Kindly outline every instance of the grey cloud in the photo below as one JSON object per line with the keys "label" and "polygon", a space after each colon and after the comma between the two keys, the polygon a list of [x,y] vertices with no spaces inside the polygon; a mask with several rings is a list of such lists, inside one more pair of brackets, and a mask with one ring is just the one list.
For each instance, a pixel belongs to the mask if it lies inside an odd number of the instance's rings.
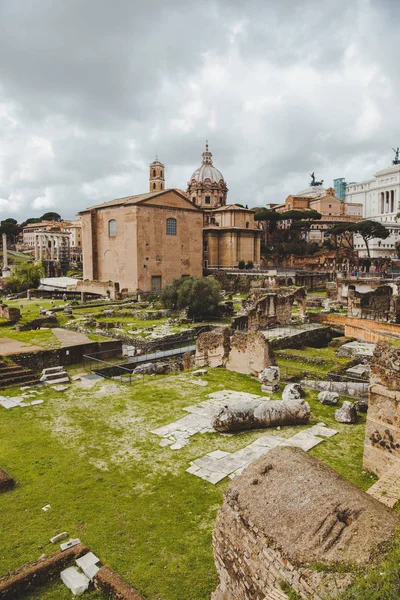
{"label": "grey cloud", "polygon": [[148,164],[157,153],[166,166],[167,185],[185,188],[191,173],[200,163],[205,141],[208,137],[216,166],[223,172],[230,190],[228,200],[254,205],[279,201],[306,186],[312,169],[329,184],[337,175],[353,180],[371,176],[375,170],[391,162],[391,147],[400,143],[400,124],[396,115],[399,86],[398,60],[400,41],[397,30],[400,7],[391,0],[304,0],[283,0],[276,2],[224,0],[154,2],[94,0],[27,0],[23,3],[3,0],[0,5],[0,215],[24,218],[43,212],[40,205],[53,207],[67,217],[94,203],[147,189]]}

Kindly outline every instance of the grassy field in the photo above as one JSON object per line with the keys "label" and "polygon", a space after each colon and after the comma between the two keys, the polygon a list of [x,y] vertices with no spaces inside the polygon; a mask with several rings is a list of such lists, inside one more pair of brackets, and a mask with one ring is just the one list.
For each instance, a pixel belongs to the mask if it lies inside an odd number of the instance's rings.
{"label": "grassy field", "polygon": [[[259,394],[261,385],[252,377],[217,369],[207,372],[208,387],[203,388],[181,380],[186,375],[151,377],[146,382],[127,387],[114,381],[102,381],[89,389],[83,389],[78,381],[72,384],[67,393],[58,393],[51,389],[41,388],[44,404],[30,408],[6,410],[0,407],[0,465],[18,481],[16,489],[0,495],[0,574],[55,550],[48,540],[58,532],[67,530],[71,537],[79,537],[96,554],[139,590],[147,600],[208,600],[217,583],[212,551],[211,536],[216,516],[228,483],[222,482],[215,486],[185,472],[190,461],[216,449],[234,451],[247,445],[263,434],[265,430],[232,435],[206,434],[192,437],[189,445],[178,451],[159,447],[159,438],[150,431],[185,416],[184,407],[205,399],[210,392],[226,388]],[[367,489],[375,480],[362,470],[364,416],[357,425],[339,425],[333,419],[334,407],[324,406],[317,401],[315,392],[309,392],[306,396],[312,408],[311,425],[321,421],[339,430],[339,434],[310,451],[361,488]],[[60,599],[69,597],[57,583],[29,598]],[[300,429],[295,427],[285,427],[267,432],[288,437]],[[40,509],[49,502],[51,509],[45,512]],[[8,395],[15,395],[18,390],[9,390]],[[91,598],[103,597],[94,592]],[[73,373],[82,370],[75,366]]]}

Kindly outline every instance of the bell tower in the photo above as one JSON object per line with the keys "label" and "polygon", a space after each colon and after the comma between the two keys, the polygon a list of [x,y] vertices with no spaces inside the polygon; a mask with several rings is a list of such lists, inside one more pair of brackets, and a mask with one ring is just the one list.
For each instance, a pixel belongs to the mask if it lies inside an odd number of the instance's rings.
{"label": "bell tower", "polygon": [[149,191],[151,192],[165,190],[165,169],[164,164],[159,161],[156,155],[156,160],[152,162],[149,166]]}

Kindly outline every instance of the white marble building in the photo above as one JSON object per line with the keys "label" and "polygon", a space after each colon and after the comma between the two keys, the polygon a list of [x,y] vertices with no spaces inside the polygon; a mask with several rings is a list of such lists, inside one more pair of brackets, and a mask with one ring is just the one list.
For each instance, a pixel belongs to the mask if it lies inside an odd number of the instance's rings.
{"label": "white marble building", "polygon": [[[397,258],[395,246],[400,239],[399,235],[400,225],[397,221],[396,215],[400,210],[400,164],[395,164],[378,172],[369,181],[345,183],[345,203],[362,203],[364,208],[363,214],[364,218],[381,222],[386,226],[390,233],[389,237],[383,240],[373,238],[369,243],[371,258],[382,257]],[[367,257],[365,244],[360,236],[355,236],[354,245],[360,257]]]}

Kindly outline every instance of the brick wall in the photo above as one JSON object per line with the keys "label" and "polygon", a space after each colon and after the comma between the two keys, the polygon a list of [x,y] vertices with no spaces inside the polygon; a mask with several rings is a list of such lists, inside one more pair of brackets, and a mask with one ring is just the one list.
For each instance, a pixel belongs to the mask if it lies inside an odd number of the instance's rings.
{"label": "brick wall", "polygon": [[328,325],[335,326],[344,327],[346,336],[353,337],[366,342],[375,343],[379,341],[384,341],[389,337],[400,339],[400,325],[392,323],[378,322],[364,319],[352,318],[345,316],[330,314],[325,315],[321,314],[311,314],[311,321],[314,322],[324,323]]}
{"label": "brick wall", "polygon": [[376,347],[372,363],[371,382],[366,427],[363,464],[365,468],[381,476],[390,468],[396,464],[400,467],[400,348],[392,346],[387,343],[381,342]]}

